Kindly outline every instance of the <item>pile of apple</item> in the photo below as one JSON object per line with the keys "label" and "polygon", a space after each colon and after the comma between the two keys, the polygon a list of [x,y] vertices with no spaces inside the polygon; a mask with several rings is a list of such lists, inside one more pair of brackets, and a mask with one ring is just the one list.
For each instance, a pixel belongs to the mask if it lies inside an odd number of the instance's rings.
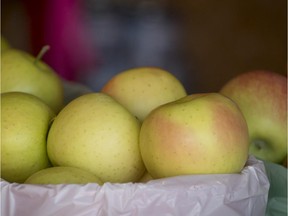
{"label": "pile of apple", "polygon": [[287,78],[276,73],[264,71],[253,71],[239,75],[227,83],[219,92],[188,94],[180,81],[168,71],[154,67],[142,67],[130,69],[119,73],[106,83],[101,91],[84,94],[65,104],[63,93],[63,83],[55,71],[41,60],[42,51],[36,58],[25,52],[8,47],[2,51],[1,110],[1,178],[9,182],[38,184],[79,183],[95,182],[101,184],[108,182],[115,183],[138,182],[181,175],[204,174],[228,174],[241,172],[247,160],[249,153],[259,158],[281,164],[287,157],[286,143],[287,139]]}

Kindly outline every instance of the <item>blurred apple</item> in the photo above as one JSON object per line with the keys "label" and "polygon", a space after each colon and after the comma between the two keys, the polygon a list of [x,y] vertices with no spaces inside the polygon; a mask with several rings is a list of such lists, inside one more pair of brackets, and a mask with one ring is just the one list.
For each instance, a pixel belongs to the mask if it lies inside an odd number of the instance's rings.
{"label": "blurred apple", "polygon": [[85,170],[80,169],[75,167],[52,167],[44,169],[43,169],[31,175],[24,183],[29,184],[79,184],[96,183],[100,185],[103,184],[101,180],[93,174]]}
{"label": "blurred apple", "polygon": [[35,96],[25,93],[17,92],[1,93],[1,177],[9,182],[15,182],[22,183],[32,174],[42,169],[50,166],[46,149],[46,138],[50,124],[55,115],[48,105],[47,105],[41,100]]}
{"label": "blurred apple", "polygon": [[12,47],[10,45],[9,43],[5,37],[1,35],[1,53],[6,50]]}
{"label": "blurred apple", "polygon": [[145,118],[150,111],[162,104],[176,100],[187,95],[185,90],[183,86],[179,80],[173,75],[171,73],[160,68],[152,67],[140,67],[127,70],[122,72],[116,75],[105,84],[101,91],[111,96],[117,100],[121,104],[125,107],[134,115],[141,121]]}
{"label": "blurred apple", "polygon": [[248,125],[250,137],[250,153],[261,159],[267,160],[271,162],[281,163],[287,154],[287,77],[281,75],[273,72],[265,71],[252,71],[238,75],[227,82],[220,91],[223,94],[229,97],[236,102],[242,111],[246,119]]}
{"label": "blurred apple", "polygon": [[41,57],[45,51],[49,47],[43,47],[44,49],[39,54],[37,58],[35,58],[28,53],[20,50],[12,49],[12,48],[2,53],[1,60],[1,93],[8,92],[17,91],[29,93],[34,95],[40,98],[46,103],[57,113],[62,107],[64,102],[63,89],[62,81],[52,68],[51,68],[45,63],[41,61]]}
{"label": "blurred apple", "polygon": [[88,93],[73,100],[63,108],[55,119],[48,134],[48,155],[53,165],[58,166],[71,166],[81,168],[91,172],[97,176],[104,182],[133,182],[137,180],[143,175],[145,168],[140,154],[138,138],[140,129],[140,122],[126,109],[111,97],[103,93]]}
{"label": "blurred apple", "polygon": [[140,148],[143,160],[147,170],[153,178],[159,178],[190,174],[215,174],[238,173],[242,170],[247,160],[249,143],[248,130],[246,122],[241,112],[235,103],[227,97],[217,93],[209,93],[205,94],[192,94],[176,101],[165,104],[153,110],[143,122],[140,133]]}

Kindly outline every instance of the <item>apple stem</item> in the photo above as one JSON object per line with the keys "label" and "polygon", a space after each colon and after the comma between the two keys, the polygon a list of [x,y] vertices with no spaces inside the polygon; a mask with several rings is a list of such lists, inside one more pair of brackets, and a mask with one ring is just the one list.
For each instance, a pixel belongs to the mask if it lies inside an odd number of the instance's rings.
{"label": "apple stem", "polygon": [[39,62],[47,51],[51,48],[50,47],[49,45],[46,45],[42,47],[42,48],[35,59],[34,64],[38,64],[36,63]]}

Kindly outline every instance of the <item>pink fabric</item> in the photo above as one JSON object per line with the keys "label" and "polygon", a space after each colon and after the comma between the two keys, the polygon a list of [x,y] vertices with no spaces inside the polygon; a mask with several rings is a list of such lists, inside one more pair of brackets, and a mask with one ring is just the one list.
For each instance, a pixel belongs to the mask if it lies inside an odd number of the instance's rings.
{"label": "pink fabric", "polygon": [[92,46],[91,35],[87,26],[85,27],[83,10],[81,8],[81,0],[48,0],[47,2],[44,19],[44,42],[50,45],[50,50],[45,54],[43,59],[63,77],[68,80],[77,80],[88,68],[97,66],[97,51]]}

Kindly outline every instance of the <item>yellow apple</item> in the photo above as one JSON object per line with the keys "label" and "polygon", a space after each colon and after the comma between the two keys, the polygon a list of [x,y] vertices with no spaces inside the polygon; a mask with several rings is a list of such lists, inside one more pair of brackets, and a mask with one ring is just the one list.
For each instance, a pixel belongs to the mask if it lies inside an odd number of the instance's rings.
{"label": "yellow apple", "polygon": [[171,73],[160,68],[152,67],[139,67],[124,71],[116,75],[105,84],[101,91],[111,96],[117,100],[121,104],[125,107],[134,115],[141,121],[156,107],[165,103],[173,101],[178,99],[187,95],[187,94],[181,82]]}
{"label": "yellow apple", "polygon": [[241,112],[235,103],[227,97],[217,93],[207,93],[205,94],[192,94],[176,101],[165,104],[155,109],[147,116],[142,125],[140,133],[140,148],[143,160],[147,170],[153,178],[160,178],[191,174],[215,174],[238,173],[243,169],[248,157],[249,138],[247,124]]}
{"label": "yellow apple", "polygon": [[44,47],[44,51],[42,50],[37,58],[34,57],[28,53],[21,50],[13,49],[11,48],[2,53],[1,60],[1,93],[8,92],[17,91],[29,93],[35,95],[41,99],[51,107],[56,114],[63,106],[64,101],[63,90],[63,86],[62,82],[60,78],[56,72],[44,62],[40,60],[41,56],[47,47]]}
{"label": "yellow apple", "polygon": [[281,163],[287,155],[287,77],[270,71],[249,71],[249,72],[238,75],[226,83],[222,88],[220,92],[233,100],[237,103],[245,117],[248,125],[250,138],[250,153],[261,159],[277,163]]}
{"label": "yellow apple", "polygon": [[47,105],[41,100],[35,96],[25,93],[17,92],[1,93],[1,177],[7,181],[22,183],[32,174],[50,165],[46,149],[46,139],[50,124],[55,115],[48,105]]}
{"label": "yellow apple", "polygon": [[31,175],[24,183],[29,184],[80,184],[93,183],[102,184],[102,182],[98,177],[91,173],[85,170],[80,169],[75,167],[49,167],[51,168],[46,168],[39,171]]}
{"label": "yellow apple", "polygon": [[48,134],[48,155],[53,165],[58,166],[71,166],[80,168],[89,171],[97,176],[104,182],[125,182],[136,181],[143,175],[145,168],[140,154],[138,138],[140,129],[140,123],[130,112],[111,97],[103,93],[88,93],[73,100],[62,109],[55,119]]}

